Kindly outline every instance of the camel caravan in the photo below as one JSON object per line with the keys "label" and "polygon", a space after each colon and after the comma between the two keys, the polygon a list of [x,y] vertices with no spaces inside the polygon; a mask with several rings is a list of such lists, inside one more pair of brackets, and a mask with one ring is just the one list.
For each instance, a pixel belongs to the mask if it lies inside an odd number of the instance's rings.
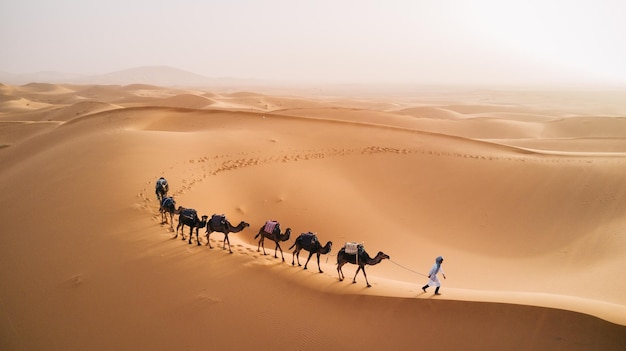
{"label": "camel caravan", "polygon": [[[160,205],[159,210],[161,217],[161,224],[169,224],[170,230],[175,232],[173,239],[178,238],[179,232],[183,241],[185,240],[184,227],[189,226],[188,244],[192,244],[192,238],[195,231],[196,244],[200,247],[199,230],[205,228],[206,246],[212,248],[209,235],[214,232],[224,233],[223,250],[228,246],[228,250],[232,254],[228,233],[238,233],[251,225],[243,221],[234,227],[223,214],[213,214],[210,219],[208,215],[199,216],[195,209],[180,206],[176,207],[176,201],[172,196],[168,196],[169,186],[167,180],[162,177],[157,180],[155,187],[155,193]],[[365,250],[363,244],[354,242],[346,242],[337,255],[337,270],[340,282],[344,280],[342,268],[347,262],[359,266],[351,282],[356,283],[356,277],[361,270],[366,280],[367,287],[371,287],[365,271],[365,265],[376,265],[384,259],[390,259],[390,256],[381,251],[372,259]],[[323,272],[320,266],[320,255],[330,254],[333,243],[329,240],[324,246],[319,240],[316,233],[308,231],[299,235],[289,249],[294,249],[292,253],[292,266],[297,262],[300,267],[299,252],[304,249],[309,255],[304,265],[305,271],[312,256],[316,255],[319,274]],[[263,254],[267,255],[264,244],[266,238],[276,243],[275,250],[275,259],[279,250],[283,262],[285,261],[280,243],[288,241],[291,236],[291,228],[286,228],[283,233],[280,223],[275,220],[268,220],[259,230],[254,239],[259,238],[257,252],[263,250]],[[175,215],[178,215],[178,224],[175,230],[173,224]]]}

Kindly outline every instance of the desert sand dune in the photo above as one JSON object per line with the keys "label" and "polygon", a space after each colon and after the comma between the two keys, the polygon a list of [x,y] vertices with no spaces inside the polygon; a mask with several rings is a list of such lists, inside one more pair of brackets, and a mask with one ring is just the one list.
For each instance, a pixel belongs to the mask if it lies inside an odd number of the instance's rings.
{"label": "desert sand dune", "polygon": [[49,108],[51,109],[55,108],[55,104],[53,104],[25,98],[16,98],[12,99],[7,99],[4,101],[0,102],[0,106],[2,107],[2,113],[0,116],[14,113],[26,112],[37,111],[45,108]]}
{"label": "desert sand dune", "polygon": [[[620,351],[626,344],[626,280],[622,279],[625,260],[626,156],[606,149],[623,141],[621,118],[580,119],[556,121],[508,119],[478,106],[466,111],[468,118],[450,119],[415,98],[389,98],[389,103],[373,104],[342,97],[310,98],[310,105],[296,106],[308,97],[288,98],[263,94],[180,91],[170,97],[179,107],[160,106],[165,96],[134,95],[155,87],[90,87],[71,88],[90,102],[60,107],[53,115],[45,108],[29,123],[22,122],[25,114],[3,109],[0,127],[0,178],[5,206],[1,222],[0,349],[205,349],[316,350],[334,347],[403,349],[428,348],[479,350],[595,349]],[[161,221],[153,185],[159,176],[166,176],[177,205],[196,209],[200,215],[225,214],[232,223],[249,222],[251,227],[229,236],[234,254],[222,249],[222,234],[211,234],[212,250],[200,229],[200,246],[176,238]],[[344,266],[346,281],[338,282],[335,254],[346,241],[362,242],[371,256],[382,250],[391,258],[366,269],[372,288],[367,288],[362,274],[351,284],[357,266]],[[291,265],[289,247],[300,232],[315,231],[322,242],[333,241],[333,251],[321,258],[323,273]],[[283,228],[292,228],[292,238],[282,244],[286,262],[274,258],[273,245],[265,241],[267,256],[257,251],[256,231],[269,219],[278,220]],[[442,297],[422,292],[428,270],[437,255],[445,256]],[[570,136],[569,142],[595,140],[593,151],[580,146],[572,154],[562,155],[558,138]],[[267,101],[275,105],[284,104],[274,112],[262,108]],[[524,150],[524,146],[545,146],[543,151]],[[215,101],[215,105],[198,107],[202,99]],[[537,115],[556,116],[552,111],[538,109]],[[398,103],[407,115],[387,107]],[[20,91],[2,88],[20,99]],[[434,113],[419,119],[418,110]],[[39,122],[44,114],[54,117],[48,122]]]}
{"label": "desert sand dune", "polygon": [[157,86],[148,84],[128,84],[130,85],[123,86],[121,89],[128,91],[136,92],[137,91],[169,91],[169,89],[167,88]]}
{"label": "desert sand dune", "polygon": [[67,106],[55,109],[42,114],[42,118],[49,121],[63,121],[80,117],[104,111],[120,108],[120,106],[110,104],[97,101],[83,101]]}
{"label": "desert sand dune", "polygon": [[194,109],[200,109],[205,108],[215,103],[216,102],[206,97],[190,94],[183,94],[163,99],[155,104],[170,107],[178,107]]}
{"label": "desert sand dune", "polygon": [[546,138],[623,138],[626,131],[626,116],[620,117],[614,117],[598,116],[586,117],[572,117],[546,123],[544,132],[542,136]]}
{"label": "desert sand dune", "polygon": [[4,146],[10,145],[22,140],[49,130],[57,127],[61,122],[28,122],[16,121],[14,122],[0,122],[0,139]]}
{"label": "desert sand dune", "polygon": [[398,114],[405,115],[413,116],[419,118],[438,119],[442,120],[449,119],[458,119],[466,116],[462,114],[458,113],[451,110],[436,106],[421,106],[392,111]]}
{"label": "desert sand dune", "polygon": [[88,99],[96,100],[102,102],[113,103],[121,101],[134,95],[130,92],[121,88],[121,86],[115,85],[87,85],[85,86],[78,86],[74,87],[77,96],[81,98]]}
{"label": "desert sand dune", "polygon": [[23,93],[35,93],[55,95],[62,95],[75,92],[74,90],[66,86],[54,84],[44,83],[30,83],[19,87],[18,89]]}

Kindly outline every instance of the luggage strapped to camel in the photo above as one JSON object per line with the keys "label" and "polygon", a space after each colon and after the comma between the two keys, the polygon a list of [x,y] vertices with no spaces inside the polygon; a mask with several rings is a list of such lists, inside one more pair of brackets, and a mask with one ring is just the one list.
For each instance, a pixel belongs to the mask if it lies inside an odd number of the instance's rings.
{"label": "luggage strapped to camel", "polygon": [[355,255],[356,257],[356,263],[358,266],[359,257],[360,253],[364,252],[364,247],[363,243],[351,242],[346,242],[343,248],[345,253],[348,254]]}

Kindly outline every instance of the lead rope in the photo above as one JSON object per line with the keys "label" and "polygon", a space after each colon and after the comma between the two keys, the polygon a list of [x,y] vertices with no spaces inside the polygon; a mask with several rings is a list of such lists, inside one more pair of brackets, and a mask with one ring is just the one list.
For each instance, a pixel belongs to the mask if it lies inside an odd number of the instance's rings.
{"label": "lead rope", "polygon": [[390,263],[391,262],[400,267],[415,274],[422,275],[420,276],[428,277],[428,276],[419,272],[417,272],[402,265],[390,259]]}

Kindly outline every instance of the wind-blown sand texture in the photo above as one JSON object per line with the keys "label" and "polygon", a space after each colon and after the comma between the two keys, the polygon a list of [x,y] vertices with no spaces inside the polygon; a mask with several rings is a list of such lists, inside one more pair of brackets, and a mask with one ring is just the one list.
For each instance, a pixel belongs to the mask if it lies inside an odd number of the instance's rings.
{"label": "wind-blown sand texture", "polygon": [[[0,224],[0,350],[233,350],[407,349],[470,350],[626,350],[626,94],[619,92],[593,92],[421,90],[345,96],[328,92],[225,92],[174,89],[143,85],[119,86],[88,86],[33,84],[21,86],[0,85],[0,174],[3,209]],[[177,205],[196,209],[200,215],[225,214],[234,225],[245,220],[251,227],[230,236],[234,254],[222,249],[223,234],[212,233],[212,250],[200,230],[201,247],[177,239],[161,221],[153,185],[159,176],[167,177]],[[348,241],[362,242],[372,258],[380,250],[392,257],[366,269],[372,288],[366,288],[362,273],[352,285],[356,265],[344,265],[346,280],[339,282],[335,264],[337,251]],[[318,273],[314,256],[306,270],[292,265],[290,247],[301,232],[316,232],[322,244],[333,241],[333,250],[321,258],[323,273]],[[265,239],[267,257],[257,251],[256,232],[270,218],[293,230],[290,240],[281,243],[286,262],[274,258],[273,243]],[[420,290],[436,256],[443,255],[446,274],[440,297]],[[300,260],[303,265],[308,255],[303,251]]]}

